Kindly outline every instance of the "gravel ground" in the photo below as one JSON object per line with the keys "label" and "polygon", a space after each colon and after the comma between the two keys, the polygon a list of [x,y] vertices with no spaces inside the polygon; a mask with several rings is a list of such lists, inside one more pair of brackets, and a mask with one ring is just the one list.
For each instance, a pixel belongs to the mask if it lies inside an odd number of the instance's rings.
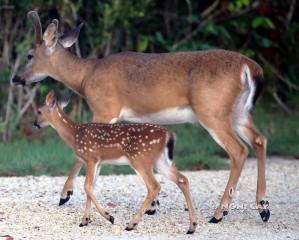
{"label": "gravel ground", "polygon": [[115,224],[111,225],[100,216],[93,206],[92,213],[92,222],[89,226],[82,228],[78,227],[83,213],[83,209],[86,197],[83,188],[84,177],[78,177],[74,194],[70,201],[63,207],[58,207],[59,194],[66,177],[20,177],[0,178],[0,235],[10,235],[17,239],[219,239],[299,239],[299,160],[272,158],[268,160],[267,170],[268,198],[270,203],[271,215],[269,223],[263,223],[256,210],[253,209],[255,199],[256,181],[256,160],[249,159],[246,163],[235,195],[233,208],[220,224],[209,224],[208,221],[219,201],[228,177],[229,171],[211,171],[185,172],[191,182],[191,189],[198,215],[198,225],[196,233],[191,236],[185,234],[188,228],[188,213],[184,211],[184,200],[182,195],[175,185],[160,175],[156,175],[161,183],[162,189],[159,196],[160,206],[156,215],[152,216],[146,215],[134,231],[128,232],[124,230],[126,224],[140,205],[146,191],[138,177],[134,175],[122,176],[109,176],[99,177],[95,190],[97,197],[106,208],[115,218]]}

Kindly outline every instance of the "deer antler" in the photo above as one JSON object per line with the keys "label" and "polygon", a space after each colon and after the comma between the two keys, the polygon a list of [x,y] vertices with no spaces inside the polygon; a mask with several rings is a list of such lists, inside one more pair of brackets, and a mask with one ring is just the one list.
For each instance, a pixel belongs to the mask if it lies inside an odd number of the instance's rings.
{"label": "deer antler", "polygon": [[36,44],[41,44],[42,42],[42,29],[40,19],[38,14],[37,11],[30,11],[30,13],[29,11],[27,15],[28,17],[29,18],[30,18],[34,25],[35,29],[35,38]]}

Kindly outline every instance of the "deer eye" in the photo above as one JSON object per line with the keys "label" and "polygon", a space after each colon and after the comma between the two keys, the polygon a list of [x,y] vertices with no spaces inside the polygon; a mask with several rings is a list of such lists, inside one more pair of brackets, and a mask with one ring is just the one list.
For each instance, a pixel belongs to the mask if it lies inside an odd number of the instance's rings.
{"label": "deer eye", "polygon": [[41,115],[41,111],[39,109],[37,112],[38,115]]}
{"label": "deer eye", "polygon": [[30,60],[34,57],[33,56],[32,54],[28,54],[27,57],[28,60]]}

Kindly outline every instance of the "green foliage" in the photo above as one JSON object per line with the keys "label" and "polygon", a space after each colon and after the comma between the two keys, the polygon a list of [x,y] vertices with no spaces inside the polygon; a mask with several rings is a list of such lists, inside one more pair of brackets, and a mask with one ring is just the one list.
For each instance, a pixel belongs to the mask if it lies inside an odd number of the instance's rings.
{"label": "green foliage", "polygon": [[251,26],[255,29],[261,27],[272,29],[275,29],[275,27],[273,23],[269,18],[265,17],[257,16],[259,17],[255,17],[252,22]]}
{"label": "green foliage", "polygon": [[66,175],[70,170],[75,161],[72,158],[72,154],[71,150],[56,137],[52,138],[51,137],[43,140],[29,141],[25,139],[18,140],[11,143],[6,143],[0,144],[1,157],[0,158],[0,175],[26,175],[30,174],[35,175],[49,174],[54,175]]}
{"label": "green foliage", "polygon": [[251,2],[250,0],[233,0],[235,1],[230,1],[229,6],[228,4],[228,9],[232,12],[237,12],[241,11],[244,7],[248,7]]}

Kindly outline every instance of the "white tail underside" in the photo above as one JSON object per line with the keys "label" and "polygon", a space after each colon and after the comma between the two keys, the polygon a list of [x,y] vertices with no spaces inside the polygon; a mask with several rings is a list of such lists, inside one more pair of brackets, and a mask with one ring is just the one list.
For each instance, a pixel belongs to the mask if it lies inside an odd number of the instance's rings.
{"label": "white tail underside", "polygon": [[241,138],[250,145],[251,145],[250,141],[249,140],[244,132],[246,123],[247,125],[249,111],[250,111],[253,105],[253,99],[255,92],[256,88],[249,68],[247,65],[244,65],[242,70],[241,73],[241,81],[244,87],[244,89],[239,98],[234,112],[234,128],[239,136]]}

